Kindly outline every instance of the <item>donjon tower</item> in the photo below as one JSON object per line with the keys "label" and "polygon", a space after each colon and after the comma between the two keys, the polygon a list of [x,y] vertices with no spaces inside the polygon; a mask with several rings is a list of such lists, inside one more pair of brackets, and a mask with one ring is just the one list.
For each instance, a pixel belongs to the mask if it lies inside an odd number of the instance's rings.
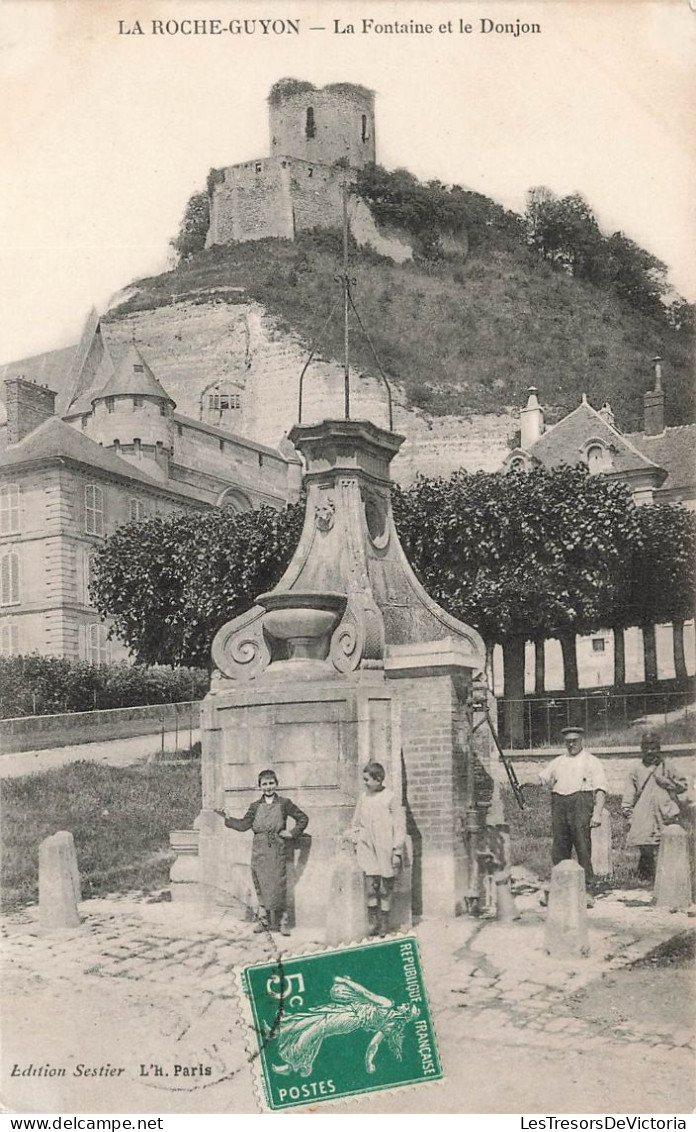
{"label": "donjon tower", "polygon": [[351,83],[334,83],[318,89],[312,83],[282,78],[271,89],[268,100],[271,156],[216,170],[210,186],[210,224],[206,246],[274,237],[293,239],[297,232],[318,227],[335,227],[342,222],[342,184],[351,173],[376,160],[374,92]]}

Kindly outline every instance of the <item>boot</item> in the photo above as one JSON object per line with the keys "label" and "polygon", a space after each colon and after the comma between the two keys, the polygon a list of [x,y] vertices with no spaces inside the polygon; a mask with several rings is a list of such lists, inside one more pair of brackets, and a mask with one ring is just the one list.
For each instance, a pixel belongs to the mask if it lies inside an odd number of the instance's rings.
{"label": "boot", "polygon": [[279,933],[284,937],[290,936],[289,918],[287,912],[283,912],[280,917],[279,924]]}
{"label": "boot", "polygon": [[378,907],[368,906],[367,909],[368,931],[368,937],[374,937],[378,935],[380,931],[380,915]]}
{"label": "boot", "polygon": [[382,938],[387,934],[388,928],[389,912],[388,910],[380,909],[377,922],[378,929],[377,934]]}

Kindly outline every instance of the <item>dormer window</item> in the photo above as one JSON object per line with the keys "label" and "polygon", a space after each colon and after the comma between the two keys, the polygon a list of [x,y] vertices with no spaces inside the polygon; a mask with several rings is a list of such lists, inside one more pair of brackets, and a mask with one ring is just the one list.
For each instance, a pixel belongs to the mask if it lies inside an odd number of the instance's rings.
{"label": "dormer window", "polygon": [[601,438],[589,438],[583,447],[582,456],[588,468],[590,474],[598,474],[604,472],[611,471],[612,467],[612,455],[610,446],[605,443]]}
{"label": "dormer window", "polygon": [[597,471],[604,463],[604,450],[598,445],[593,445],[588,449],[587,456],[587,460],[590,471]]}
{"label": "dormer window", "polygon": [[305,134],[308,140],[314,138],[316,134],[316,129],[314,109],[313,107],[308,107],[306,113]]}
{"label": "dormer window", "polygon": [[133,369],[134,373],[144,373],[144,365],[140,364],[134,364]]}
{"label": "dormer window", "polygon": [[516,457],[510,461],[510,470],[517,472],[524,472],[526,468],[526,464],[525,460],[521,457]]}

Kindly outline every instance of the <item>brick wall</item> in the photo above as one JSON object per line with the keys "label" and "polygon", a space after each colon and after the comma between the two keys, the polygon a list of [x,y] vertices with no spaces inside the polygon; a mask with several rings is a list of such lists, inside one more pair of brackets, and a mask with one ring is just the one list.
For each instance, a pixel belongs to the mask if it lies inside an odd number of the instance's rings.
{"label": "brick wall", "polygon": [[396,684],[402,715],[403,758],[409,832],[414,844],[414,912],[454,914],[461,905],[466,879],[466,847],[461,832],[466,796],[465,745],[463,741],[464,714],[451,675],[399,679]]}

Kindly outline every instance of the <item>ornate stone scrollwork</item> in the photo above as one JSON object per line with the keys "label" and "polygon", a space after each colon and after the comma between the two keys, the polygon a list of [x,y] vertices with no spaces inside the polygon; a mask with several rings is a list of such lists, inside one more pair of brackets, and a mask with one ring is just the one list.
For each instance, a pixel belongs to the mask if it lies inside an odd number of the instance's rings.
{"label": "ornate stone scrollwork", "polygon": [[266,669],[270,662],[271,656],[262,628],[262,620],[266,612],[261,606],[255,606],[246,613],[225,624],[217,633],[212,644],[212,659],[217,668],[224,675],[232,679],[245,681],[253,679]]}
{"label": "ornate stone scrollwork", "polygon": [[384,627],[381,612],[368,595],[354,595],[349,600],[345,613],[332,638],[329,658],[335,669],[342,673],[353,671],[369,662],[371,667],[375,666],[374,662],[382,662],[384,655]]}

